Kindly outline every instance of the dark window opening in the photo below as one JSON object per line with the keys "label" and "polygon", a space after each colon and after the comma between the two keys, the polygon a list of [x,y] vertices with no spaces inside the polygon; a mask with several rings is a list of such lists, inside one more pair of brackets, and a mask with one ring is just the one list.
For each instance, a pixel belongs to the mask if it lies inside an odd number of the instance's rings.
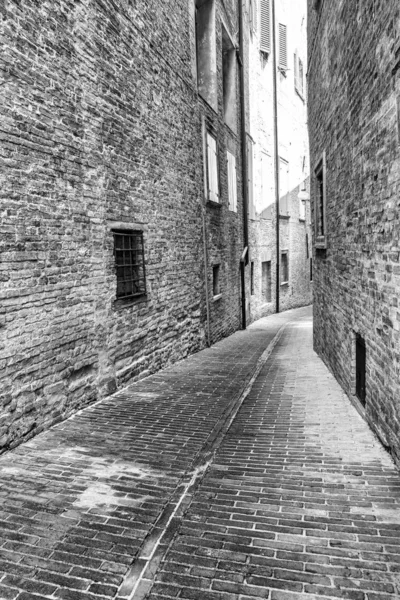
{"label": "dark window opening", "polygon": [[219,277],[220,273],[220,265],[214,265],[213,268],[213,295],[214,297],[220,295],[220,281]]}
{"label": "dark window opening", "polygon": [[325,235],[324,214],[324,189],[323,172],[323,168],[316,173],[317,193],[317,236],[323,237]]}
{"label": "dark window opening", "polygon": [[309,237],[307,233],[306,234],[305,238],[306,248],[306,257],[308,260],[309,256]]}
{"label": "dark window opening", "polygon": [[146,294],[146,286],[144,256],[143,232],[139,231],[132,231],[121,230],[117,231],[113,231],[114,241],[114,253],[117,282],[116,299],[135,298]]}
{"label": "dark window opening", "polygon": [[312,283],[313,279],[313,262],[312,258],[308,259],[310,260],[310,280]]}
{"label": "dark window opening", "polygon": [[283,284],[288,283],[289,279],[289,269],[288,254],[289,253],[285,252],[281,254],[281,284]]}
{"label": "dark window opening", "polygon": [[223,78],[223,101],[224,119],[226,123],[232,130],[236,131],[237,122],[236,113],[236,50],[227,32],[223,26],[222,29],[222,56]]}
{"label": "dark window opening", "polygon": [[262,298],[267,302],[271,302],[272,294],[271,266],[271,261],[262,262]]}
{"label": "dark window opening", "polygon": [[250,266],[251,268],[250,272],[251,278],[251,286],[250,284],[251,290],[251,295],[254,295],[254,261],[252,261]]}
{"label": "dark window opening", "polygon": [[215,13],[214,0],[196,0],[196,42],[197,64],[197,81],[199,94],[215,109],[217,108],[217,89],[216,66],[215,24]]}
{"label": "dark window opening", "polygon": [[366,348],[364,339],[358,334],[356,337],[356,395],[362,404],[365,406],[366,400]]}

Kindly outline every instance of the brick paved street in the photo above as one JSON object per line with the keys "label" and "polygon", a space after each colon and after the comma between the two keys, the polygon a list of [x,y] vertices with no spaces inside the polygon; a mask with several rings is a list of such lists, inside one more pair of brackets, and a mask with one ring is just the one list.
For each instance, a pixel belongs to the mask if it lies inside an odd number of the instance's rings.
{"label": "brick paved street", "polygon": [[37,600],[46,598],[76,600],[193,598],[198,600],[309,599],[321,596],[359,600],[386,600],[400,596],[400,474],[323,364],[312,351],[310,309],[301,309],[264,319],[212,347],[101,402],[0,458],[1,537],[0,542],[0,599]]}

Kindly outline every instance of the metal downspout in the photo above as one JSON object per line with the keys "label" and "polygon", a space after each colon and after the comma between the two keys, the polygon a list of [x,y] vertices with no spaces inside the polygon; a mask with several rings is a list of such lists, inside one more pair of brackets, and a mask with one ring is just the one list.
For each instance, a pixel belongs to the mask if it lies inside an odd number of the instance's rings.
{"label": "metal downspout", "polygon": [[249,254],[248,250],[249,244],[248,219],[248,174],[247,155],[246,132],[246,115],[245,92],[244,50],[244,39],[243,16],[244,5],[242,0],[238,0],[239,14],[239,51],[238,60],[240,71],[240,93],[241,115],[241,142],[242,164],[242,185],[243,207],[243,244],[245,251],[243,253],[240,266],[241,270],[241,292],[242,314],[242,329],[246,329],[246,303],[245,276],[245,266],[249,261]]}
{"label": "metal downspout", "polygon": [[277,71],[276,48],[276,30],[275,7],[275,0],[272,0],[272,42],[273,50],[272,54],[273,82],[273,109],[274,131],[274,156],[275,178],[275,202],[276,224],[276,309],[276,313],[280,313],[280,220],[279,213],[280,209],[279,202],[279,155],[278,132],[278,117],[277,94]]}

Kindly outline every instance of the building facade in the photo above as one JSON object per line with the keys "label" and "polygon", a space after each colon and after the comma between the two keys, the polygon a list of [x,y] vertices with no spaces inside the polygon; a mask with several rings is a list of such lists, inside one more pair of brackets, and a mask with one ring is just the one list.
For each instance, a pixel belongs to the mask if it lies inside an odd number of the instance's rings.
{"label": "building facade", "polygon": [[237,55],[240,4],[234,0],[101,1],[76,2],[69,0],[42,3],[12,0],[0,6],[2,43],[0,101],[1,126],[0,353],[0,450],[4,450],[134,379],[145,376],[237,330],[241,324],[240,260],[244,244],[241,146],[240,64]]}
{"label": "building facade", "polygon": [[[309,176],[309,160],[306,95],[307,31],[307,1],[275,0],[276,62],[274,66],[274,49],[272,25],[272,0],[250,0],[249,5],[249,124],[248,149],[251,190],[249,201],[249,227],[252,280],[248,308],[252,320],[276,312],[278,295],[279,311],[312,303],[312,274],[310,212],[308,198]],[[277,227],[275,157],[276,150],[275,135],[277,139],[279,188],[279,249],[277,245]],[[276,72],[277,124],[276,132],[274,125],[274,67]]]}
{"label": "building facade", "polygon": [[315,348],[361,411],[384,444],[400,463],[400,316],[399,311],[400,275],[400,6],[397,0],[329,3],[323,0],[309,0],[309,63],[308,72],[311,173],[311,189],[314,227],[313,244],[314,266]]}

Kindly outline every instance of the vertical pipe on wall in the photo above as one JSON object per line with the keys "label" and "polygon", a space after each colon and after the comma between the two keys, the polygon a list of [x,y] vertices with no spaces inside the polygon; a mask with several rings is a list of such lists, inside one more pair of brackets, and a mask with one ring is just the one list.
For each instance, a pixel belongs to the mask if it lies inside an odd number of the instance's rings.
{"label": "vertical pipe on wall", "polygon": [[275,178],[275,196],[276,230],[276,295],[275,299],[276,309],[276,313],[280,313],[280,241],[279,196],[279,155],[278,132],[278,117],[277,94],[277,76],[276,31],[275,8],[275,0],[271,0],[272,6],[272,57],[273,79],[273,109],[274,131],[274,156]]}
{"label": "vertical pipe on wall", "polygon": [[242,329],[246,329],[246,313],[245,270],[245,265],[247,265],[249,260],[249,255],[248,248],[249,244],[248,223],[248,174],[247,155],[246,132],[246,114],[245,91],[244,47],[244,38],[243,15],[244,5],[243,0],[238,0],[239,20],[239,47],[238,60],[240,72],[240,91],[241,125],[241,146],[242,168],[242,186],[243,208],[243,246],[247,251],[242,258],[240,267],[241,273],[241,292],[242,314]]}

